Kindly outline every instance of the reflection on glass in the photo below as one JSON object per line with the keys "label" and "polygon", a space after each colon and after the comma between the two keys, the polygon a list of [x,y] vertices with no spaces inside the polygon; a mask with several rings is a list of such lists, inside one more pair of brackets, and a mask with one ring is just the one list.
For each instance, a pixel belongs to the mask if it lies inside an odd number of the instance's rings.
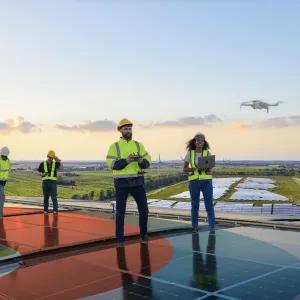
{"label": "reflection on glass", "polygon": [[215,254],[216,240],[215,231],[211,230],[208,236],[208,241],[207,246],[206,253],[201,252],[200,241],[198,233],[194,233],[192,236],[193,260],[193,271],[194,279],[192,282],[192,286],[203,290],[211,291],[215,291],[219,289],[218,285],[217,268],[217,263]]}
{"label": "reflection on glass", "polygon": [[[4,240],[6,239],[6,233],[5,231],[4,222],[3,218],[0,218],[0,238]],[[1,241],[1,243],[2,245],[4,241]]]}
{"label": "reflection on glass", "polygon": [[[11,248],[10,242],[6,240],[6,232],[4,224],[4,219],[2,218],[0,218],[0,240],[1,238],[0,245],[0,258],[7,258],[12,255],[14,255],[16,254],[18,249],[18,245],[15,245],[14,249]],[[13,267],[11,269],[8,273],[10,275],[8,275],[11,279],[16,280],[17,278],[17,272],[15,272],[13,271],[19,267],[19,264],[17,263],[13,264],[8,264]],[[1,276],[1,271],[0,273],[0,278]]]}
{"label": "reflection on glass", "polygon": [[136,295],[142,295],[146,298],[152,298],[153,296],[151,280],[148,278],[142,277],[145,276],[151,276],[151,270],[149,250],[148,243],[143,243],[143,241],[140,245],[140,254],[141,268],[139,274],[143,276],[139,276],[135,279],[128,269],[126,259],[125,248],[124,246],[116,248],[117,254],[117,258],[118,266],[121,271],[120,273],[122,281],[123,287],[123,299],[131,299]]}
{"label": "reflection on glass", "polygon": [[[1,241],[0,242],[0,246],[2,246],[10,248],[11,246],[9,241],[5,239],[7,238],[6,236],[6,232],[4,223],[4,218],[0,218],[0,237]],[[16,245],[15,248],[18,249],[18,245]]]}
{"label": "reflection on glass", "polygon": [[52,223],[50,226],[49,215],[44,215],[44,246],[45,248],[57,246],[59,245],[59,238],[58,219],[58,214],[53,214],[53,218]]}

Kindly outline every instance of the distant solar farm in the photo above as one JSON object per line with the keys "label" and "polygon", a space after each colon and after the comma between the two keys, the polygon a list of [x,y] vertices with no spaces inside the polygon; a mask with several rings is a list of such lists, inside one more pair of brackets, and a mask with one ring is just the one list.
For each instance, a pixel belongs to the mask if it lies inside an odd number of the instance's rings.
{"label": "distant solar farm", "polygon": [[[269,191],[276,187],[276,181],[270,178],[248,177],[244,178],[240,177],[230,177],[226,178],[217,178],[213,179],[213,192],[216,212],[230,212],[250,214],[279,214],[300,215],[300,206],[289,203],[289,198],[283,195]],[[186,191],[172,195],[167,199],[149,198],[149,207],[164,208],[169,208],[184,210],[190,210],[191,208],[190,197],[188,189]],[[204,202],[200,202],[200,211],[205,209]],[[200,200],[203,200],[203,195],[200,193]],[[227,201],[222,201],[227,197]]]}

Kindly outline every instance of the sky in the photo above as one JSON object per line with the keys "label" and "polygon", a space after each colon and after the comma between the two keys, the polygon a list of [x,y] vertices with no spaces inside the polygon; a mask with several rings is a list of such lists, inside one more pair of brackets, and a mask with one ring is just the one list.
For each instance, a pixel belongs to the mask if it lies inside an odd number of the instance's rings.
{"label": "sky", "polygon": [[[235,0],[151,0],[96,0],[8,1],[0,0],[0,146],[8,146],[11,151],[11,159],[43,159],[49,149],[54,149],[63,160],[104,160],[110,144],[117,140],[120,135],[115,126],[122,117],[129,118],[134,124],[134,138],[142,142],[155,159],[179,159],[185,155],[185,143],[198,132],[204,132],[217,159],[300,159],[300,86],[300,36],[299,1]],[[271,107],[270,112],[254,110],[250,107],[240,107],[240,102],[258,99],[271,103],[283,101],[278,107]]]}

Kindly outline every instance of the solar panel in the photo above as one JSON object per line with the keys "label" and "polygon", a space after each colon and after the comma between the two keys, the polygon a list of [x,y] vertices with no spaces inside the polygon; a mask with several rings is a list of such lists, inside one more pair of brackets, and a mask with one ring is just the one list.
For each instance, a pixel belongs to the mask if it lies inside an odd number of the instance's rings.
{"label": "solar panel", "polygon": [[[54,218],[50,215],[48,224],[43,214],[28,215],[5,218],[1,233],[6,233],[7,238],[0,240],[4,248],[4,240],[12,246],[18,244],[18,250],[21,254],[40,249],[38,245],[48,239],[60,247],[63,252],[52,254],[48,251],[47,256],[28,260],[24,257],[22,264],[0,266],[0,294],[11,299],[51,298],[60,299],[78,298],[87,299],[203,299],[296,299],[300,294],[300,265],[299,261],[300,233],[293,231],[280,231],[269,229],[239,226],[240,227],[219,227],[213,231],[209,231],[206,225],[200,225],[200,232],[194,235],[188,230],[190,223],[154,218],[149,218],[149,227],[150,231],[182,228],[182,232],[166,232],[151,238],[148,242],[128,241],[122,248],[114,245],[85,247],[80,251],[68,252],[63,248],[69,243],[84,242],[92,236],[101,237],[113,222],[111,214],[94,215],[70,213],[60,213],[58,223],[53,222]],[[138,234],[139,216],[130,215],[126,217],[126,234],[131,234],[133,229]],[[240,209],[242,205],[230,205],[226,208]],[[36,278],[48,278],[37,283]],[[263,207],[252,207],[253,212]],[[52,239],[57,233],[59,238]],[[37,230],[41,235],[33,234]],[[111,234],[114,235],[113,225]]]}

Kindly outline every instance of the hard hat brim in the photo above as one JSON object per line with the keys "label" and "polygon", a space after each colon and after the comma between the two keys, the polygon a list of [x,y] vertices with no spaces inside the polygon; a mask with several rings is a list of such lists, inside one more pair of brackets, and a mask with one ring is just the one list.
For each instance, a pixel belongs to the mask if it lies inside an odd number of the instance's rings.
{"label": "hard hat brim", "polygon": [[128,123],[130,124],[124,124],[122,125],[117,127],[118,131],[119,130],[124,127],[127,126],[127,127],[131,127],[134,125],[132,124]]}

